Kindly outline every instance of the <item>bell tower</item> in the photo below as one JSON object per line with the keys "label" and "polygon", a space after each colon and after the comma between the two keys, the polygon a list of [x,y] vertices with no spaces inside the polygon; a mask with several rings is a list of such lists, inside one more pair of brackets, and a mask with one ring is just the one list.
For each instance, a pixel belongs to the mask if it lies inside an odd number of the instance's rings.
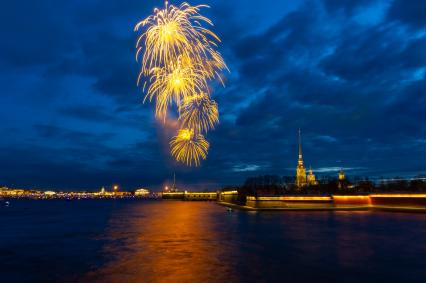
{"label": "bell tower", "polygon": [[318,180],[317,182],[316,177],[313,173],[312,167],[310,167],[309,172],[307,176],[307,182],[309,186],[314,186],[318,185]]}

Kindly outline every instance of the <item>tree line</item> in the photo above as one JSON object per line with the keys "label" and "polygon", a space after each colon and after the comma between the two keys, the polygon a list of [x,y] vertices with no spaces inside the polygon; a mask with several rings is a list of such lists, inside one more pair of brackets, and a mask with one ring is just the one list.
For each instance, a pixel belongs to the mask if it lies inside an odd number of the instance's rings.
{"label": "tree line", "polygon": [[285,176],[283,177],[275,175],[264,175],[260,176],[247,178],[243,184],[239,186],[228,186],[222,190],[237,190],[242,197],[249,196],[266,196],[281,195],[302,194],[317,195],[346,194],[351,195],[360,194],[383,193],[426,193],[426,179],[422,175],[412,179],[406,179],[398,177],[389,180],[372,182],[374,181],[361,177],[356,177],[352,180],[348,179],[342,181],[335,178],[325,176],[320,179],[318,185],[310,186],[306,186],[299,188],[295,185],[295,177]]}

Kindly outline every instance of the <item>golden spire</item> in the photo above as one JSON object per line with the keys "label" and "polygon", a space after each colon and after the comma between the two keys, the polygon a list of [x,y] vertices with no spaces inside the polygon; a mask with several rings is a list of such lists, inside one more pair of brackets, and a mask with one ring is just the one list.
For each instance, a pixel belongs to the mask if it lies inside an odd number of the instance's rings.
{"label": "golden spire", "polygon": [[299,130],[298,135],[299,133],[298,142],[299,142],[298,149],[299,149],[298,152],[299,158],[298,156],[298,161],[299,165],[303,165],[302,147],[301,133],[301,130],[299,127]]}
{"label": "golden spire", "polygon": [[303,161],[302,151],[301,134],[301,129],[299,128],[298,136],[299,156],[298,161],[298,165],[296,169],[296,184],[298,188],[305,186],[307,183],[306,169],[304,168]]}
{"label": "golden spire", "polygon": [[299,158],[301,158],[302,154],[301,139],[301,130],[299,127],[299,133],[298,131],[299,135]]}

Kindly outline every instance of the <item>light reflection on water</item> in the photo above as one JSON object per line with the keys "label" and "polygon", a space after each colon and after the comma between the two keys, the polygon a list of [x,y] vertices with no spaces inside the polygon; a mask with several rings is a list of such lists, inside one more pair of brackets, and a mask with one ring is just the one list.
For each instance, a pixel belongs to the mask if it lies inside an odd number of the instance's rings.
{"label": "light reflection on water", "polygon": [[[283,213],[229,212],[213,203],[183,202],[163,202],[131,206],[117,214],[110,221],[106,236],[109,243],[104,248],[104,252],[109,258],[108,263],[88,274],[85,280],[103,282],[305,282],[309,281],[372,282],[400,279],[405,282],[425,282],[426,236],[426,217],[421,215],[393,214],[362,212],[301,212]],[[412,242],[416,236],[418,241]]]}
{"label": "light reflection on water", "polygon": [[167,201],[41,201],[17,201],[7,208],[0,208],[0,282],[209,282],[422,282],[426,282],[426,215],[371,212],[286,212],[262,213],[238,211],[230,212],[215,203]]}
{"label": "light reflection on water", "polygon": [[224,234],[218,232],[223,231],[222,220],[217,214],[223,214],[224,210],[211,203],[164,202],[160,205],[156,203],[148,203],[144,205],[130,207],[114,217],[109,224],[107,238],[111,244],[105,247],[104,252],[112,257],[111,261],[99,269],[89,274],[87,278],[91,281],[96,280],[103,282],[149,282],[153,281],[170,282],[187,282],[236,281],[229,258],[229,247]]}

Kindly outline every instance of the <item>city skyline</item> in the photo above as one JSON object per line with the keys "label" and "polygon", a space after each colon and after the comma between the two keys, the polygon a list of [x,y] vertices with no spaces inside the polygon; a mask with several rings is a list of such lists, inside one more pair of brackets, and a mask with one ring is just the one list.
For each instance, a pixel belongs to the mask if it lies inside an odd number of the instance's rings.
{"label": "city skyline", "polygon": [[[213,31],[221,37],[220,51],[229,67],[225,88],[214,86],[213,98],[220,104],[221,123],[216,130],[208,134],[211,148],[207,159],[199,168],[187,168],[174,162],[168,151],[168,140],[173,133],[159,129],[164,126],[154,119],[152,104],[142,104],[144,94],[136,85],[139,66],[134,59],[137,35],[133,31],[134,25],[152,12],[152,8],[163,6],[162,1],[130,1],[115,1],[64,3],[45,1],[30,4],[23,10],[18,2],[7,3],[1,13],[2,35],[9,40],[0,47],[1,106],[0,177],[0,185],[23,187],[76,188],[95,188],[119,182],[123,187],[161,187],[176,172],[179,182],[195,187],[212,188],[230,184],[241,184],[246,177],[267,174],[294,176],[297,159],[297,129],[302,128],[305,167],[311,166],[316,175],[335,175],[342,167],[349,176],[413,176],[425,172],[426,118],[424,114],[426,81],[426,38],[425,3],[414,1],[402,4],[403,0],[389,1],[291,1],[285,3],[269,0],[260,5],[255,1],[202,1],[213,6],[205,11],[214,21]],[[167,129],[174,129],[172,124],[166,124]],[[189,1],[195,5],[201,1]]]}

